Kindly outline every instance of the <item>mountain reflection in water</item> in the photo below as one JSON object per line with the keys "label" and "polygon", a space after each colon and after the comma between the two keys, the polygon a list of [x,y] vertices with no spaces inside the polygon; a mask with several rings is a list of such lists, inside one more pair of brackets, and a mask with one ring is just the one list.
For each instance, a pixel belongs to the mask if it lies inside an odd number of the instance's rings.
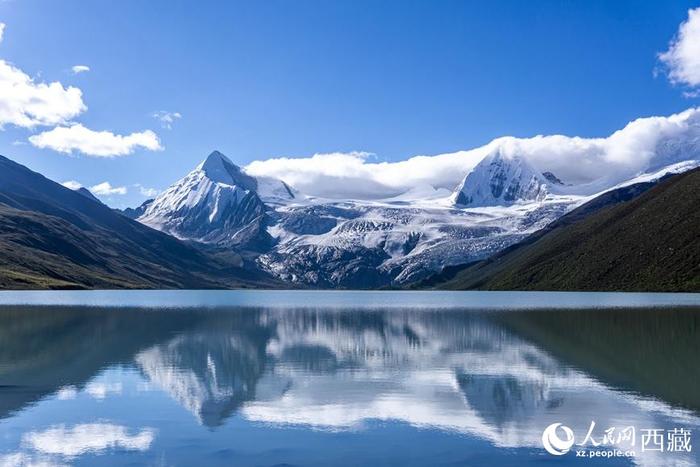
{"label": "mountain reflection in water", "polygon": [[[0,428],[11,430],[28,412],[42,420],[43,406],[88,393],[109,416],[84,413],[68,417],[76,423],[68,426],[55,406],[42,424],[25,421],[14,438],[0,442],[0,453],[7,462],[39,455],[71,462],[79,462],[81,454],[144,455],[158,446],[164,454],[183,441],[168,440],[169,413],[150,413],[153,403],[166,397],[187,412],[190,422],[208,429],[210,440],[200,433],[199,443],[211,442],[210,451],[225,452],[228,442],[214,435],[242,423],[271,430],[293,427],[331,433],[357,433],[374,428],[376,423],[402,423],[419,430],[413,439],[435,430],[466,439],[482,440],[495,449],[527,449],[530,461],[544,461],[540,438],[545,426],[559,421],[584,435],[592,419],[601,427],[628,425],[700,429],[700,370],[695,361],[700,350],[698,309],[500,311],[354,310],[225,308],[152,310],[75,307],[5,307],[0,312]],[[80,432],[111,440],[68,451],[37,447],[37,440],[77,438]],[[647,452],[633,462],[652,466],[670,458]],[[692,464],[698,461],[694,452],[675,459]],[[128,392],[130,374],[138,391]],[[148,426],[136,422],[150,416]],[[469,459],[466,448],[460,459]]]}

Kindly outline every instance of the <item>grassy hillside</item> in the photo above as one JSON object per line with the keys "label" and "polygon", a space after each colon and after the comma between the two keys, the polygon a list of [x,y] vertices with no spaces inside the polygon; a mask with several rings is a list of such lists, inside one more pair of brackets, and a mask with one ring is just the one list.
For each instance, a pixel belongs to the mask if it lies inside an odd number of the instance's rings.
{"label": "grassy hillside", "polygon": [[669,178],[629,200],[603,201],[596,199],[576,210],[529,239],[485,261],[468,266],[437,287],[444,289],[630,291],[700,291],[700,170],[696,169]]}

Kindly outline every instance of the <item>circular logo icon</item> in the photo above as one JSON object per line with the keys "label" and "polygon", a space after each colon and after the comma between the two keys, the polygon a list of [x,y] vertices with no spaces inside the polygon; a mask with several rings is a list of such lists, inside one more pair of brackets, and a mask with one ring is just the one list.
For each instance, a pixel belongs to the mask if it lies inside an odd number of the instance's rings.
{"label": "circular logo icon", "polygon": [[[550,454],[559,456],[567,453],[574,444],[574,435],[572,430],[568,427],[559,423],[554,423],[545,428],[542,435],[542,442],[544,447]],[[558,427],[563,432],[564,438],[560,438],[557,432]]]}

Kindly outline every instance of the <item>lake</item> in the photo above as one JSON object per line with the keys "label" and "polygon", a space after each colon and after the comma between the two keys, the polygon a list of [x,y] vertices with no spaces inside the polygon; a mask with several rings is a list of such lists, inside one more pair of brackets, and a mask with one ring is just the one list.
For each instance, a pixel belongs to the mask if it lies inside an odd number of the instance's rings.
{"label": "lake", "polygon": [[700,463],[700,294],[666,294],[458,292],[127,291],[69,292],[0,292],[0,465],[186,465],[293,466],[620,465],[696,465]]}

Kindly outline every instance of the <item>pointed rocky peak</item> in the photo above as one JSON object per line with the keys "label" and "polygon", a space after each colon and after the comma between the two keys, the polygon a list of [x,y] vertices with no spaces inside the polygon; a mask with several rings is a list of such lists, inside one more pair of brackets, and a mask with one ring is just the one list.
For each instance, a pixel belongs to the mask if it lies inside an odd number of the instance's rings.
{"label": "pointed rocky peak", "polygon": [[256,191],[257,187],[257,183],[254,177],[247,175],[240,167],[233,163],[230,159],[220,152],[215,150],[197,167],[197,170],[204,172],[205,176],[214,182],[219,183],[238,186],[246,190]]}
{"label": "pointed rocky peak", "polygon": [[517,204],[515,203],[542,201],[550,191],[550,182],[521,155],[517,154],[506,154],[500,148],[486,157],[469,173],[453,195],[453,202],[457,205],[474,207]]}
{"label": "pointed rocky peak", "polygon": [[227,164],[238,168],[231,160],[222,153],[217,150],[214,150],[201,162],[198,168],[205,170],[215,170],[220,168]]}

